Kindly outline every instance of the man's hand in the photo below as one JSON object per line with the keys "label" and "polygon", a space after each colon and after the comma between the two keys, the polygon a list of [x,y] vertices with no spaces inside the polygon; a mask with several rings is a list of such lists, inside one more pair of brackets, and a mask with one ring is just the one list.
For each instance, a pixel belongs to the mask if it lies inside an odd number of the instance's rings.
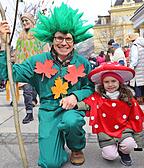
{"label": "man's hand", "polygon": [[77,100],[76,96],[72,94],[72,95],[62,98],[62,100],[60,102],[60,106],[62,106],[62,108],[68,110],[69,109],[73,109],[77,104]]}
{"label": "man's hand", "polygon": [[[6,42],[6,34],[9,33],[10,33],[10,28],[7,21],[4,21],[0,22],[0,36],[1,42],[0,43],[4,43]],[[1,44],[1,45],[2,45],[3,44]]]}
{"label": "man's hand", "polygon": [[3,35],[7,33],[10,33],[10,28],[7,21],[5,20],[1,22],[0,23],[0,35]]}

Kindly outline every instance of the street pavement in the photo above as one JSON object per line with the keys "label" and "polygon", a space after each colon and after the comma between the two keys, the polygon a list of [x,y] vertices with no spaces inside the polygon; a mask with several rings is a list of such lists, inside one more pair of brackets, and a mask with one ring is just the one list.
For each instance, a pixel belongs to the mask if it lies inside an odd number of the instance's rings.
{"label": "street pavement", "polygon": [[[15,128],[14,121],[13,110],[12,108],[6,100],[5,91],[4,92],[0,92],[0,168],[23,168],[19,150]],[[25,148],[29,165],[29,168],[38,168],[37,164],[38,156],[38,120],[37,116],[38,112],[38,106],[34,108],[34,121],[28,124],[22,124],[22,119],[24,118],[25,114],[25,110],[24,108],[22,92],[20,91],[21,94],[19,103],[18,104],[19,118],[21,130],[23,138],[25,144]],[[86,136],[87,144],[85,149],[84,150],[85,157],[86,159],[85,163],[81,166],[75,166],[73,165],[69,162],[65,164],[62,168],[125,168],[125,166],[121,165],[120,160],[120,158],[116,158],[118,159],[114,161],[107,161],[103,159],[101,155],[101,151],[98,145],[96,135],[92,135],[91,133],[91,129],[88,125],[88,122],[86,118],[87,125],[83,128],[86,130]],[[131,155],[133,160],[133,165],[129,168],[144,168],[144,151],[139,152],[134,151]],[[69,154],[71,152],[66,148]]]}

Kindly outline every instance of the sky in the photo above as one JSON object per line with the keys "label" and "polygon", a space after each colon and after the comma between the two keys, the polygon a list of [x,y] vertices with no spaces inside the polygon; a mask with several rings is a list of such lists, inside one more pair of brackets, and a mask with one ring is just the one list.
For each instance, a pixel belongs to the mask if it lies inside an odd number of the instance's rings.
{"label": "sky", "polygon": [[[62,1],[69,4],[72,7],[76,9],[77,8],[80,10],[78,11],[84,12],[84,16],[90,23],[94,23],[94,22],[97,18],[98,15],[108,15],[108,10],[110,10],[111,3],[114,4],[116,0],[54,0],[54,4],[56,5],[60,5]],[[53,0],[44,0],[45,2],[49,2]],[[24,1],[31,2],[31,0],[30,0],[26,0]],[[40,0],[35,0],[33,2],[37,2]]]}
{"label": "sky", "polygon": [[[54,1],[54,5],[59,6],[62,2],[62,1],[69,4],[73,9],[79,9],[79,12],[84,12],[83,18],[87,20],[89,21],[87,22],[94,24],[94,21],[97,20],[97,16],[100,15],[108,15],[108,10],[110,10],[111,4],[112,2],[112,6],[114,4],[116,0],[55,0]],[[5,10],[6,8],[7,19],[8,19],[12,29],[13,26],[13,20],[15,13],[15,4],[16,0],[0,0],[0,1]],[[23,0],[28,4],[30,3],[35,4],[39,2],[40,1],[42,2],[43,0],[27,0]],[[18,34],[19,33],[15,33],[14,42],[15,44],[15,39],[17,38]],[[46,2],[50,3],[54,0],[46,0],[43,1],[47,1]],[[20,2],[19,5],[19,9],[21,12],[20,6]]]}
{"label": "sky", "polygon": [[[97,16],[100,15],[109,15],[108,10],[110,10],[111,4],[112,2],[112,6],[114,4],[116,0],[54,0],[54,3],[54,4],[59,6],[60,5],[62,1],[69,4],[71,7],[75,9],[78,8],[80,12],[84,12],[84,18],[88,20],[90,23],[94,23],[95,20],[97,20]],[[13,3],[17,1],[15,0],[0,0],[3,6],[8,6],[7,11],[11,11],[9,8],[15,9],[15,4]],[[29,3],[33,3],[35,4],[41,1],[41,2],[44,1],[47,3],[51,3],[53,0],[24,0],[27,4]],[[19,7],[20,9],[20,4]],[[13,12],[9,12],[11,13]],[[10,15],[11,17],[11,14]]]}
{"label": "sky", "polygon": [[[69,0],[68,2],[70,5],[71,6],[74,8],[79,8],[80,10],[80,11],[84,12],[84,17],[88,20],[90,21],[88,22],[94,22],[97,18],[98,15],[108,15],[108,10],[110,10],[111,4],[111,0]],[[114,4],[115,0],[112,0],[112,4]]]}

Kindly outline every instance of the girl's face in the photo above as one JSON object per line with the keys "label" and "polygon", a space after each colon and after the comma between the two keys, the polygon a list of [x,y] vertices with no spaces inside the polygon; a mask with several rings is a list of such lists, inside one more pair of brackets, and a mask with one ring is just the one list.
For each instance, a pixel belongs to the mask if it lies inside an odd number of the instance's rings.
{"label": "girl's face", "polygon": [[119,88],[120,83],[119,82],[116,78],[109,76],[108,76],[103,79],[103,83],[105,91],[109,91],[107,92],[112,93],[118,90]]}

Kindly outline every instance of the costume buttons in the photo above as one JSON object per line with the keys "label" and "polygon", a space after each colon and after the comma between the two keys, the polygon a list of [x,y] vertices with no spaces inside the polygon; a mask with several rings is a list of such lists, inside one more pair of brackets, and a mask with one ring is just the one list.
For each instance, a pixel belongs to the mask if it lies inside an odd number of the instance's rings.
{"label": "costume buttons", "polygon": [[127,117],[128,116],[124,114],[123,117],[123,119],[126,119]]}
{"label": "costume buttons", "polygon": [[92,98],[90,99],[94,101],[96,99],[94,97],[90,97]]}
{"label": "costume buttons", "polygon": [[134,118],[137,120],[139,120],[139,116],[138,115]]}
{"label": "costume buttons", "polygon": [[98,128],[98,124],[94,124],[96,125],[93,127]]}
{"label": "costume buttons", "polygon": [[106,115],[105,112],[104,114],[103,112],[102,115],[105,119]]}
{"label": "costume buttons", "polygon": [[112,103],[112,107],[116,107],[116,103]]}
{"label": "costume buttons", "polygon": [[94,120],[94,116],[91,116],[91,120]]}
{"label": "costume buttons", "polygon": [[119,129],[119,126],[117,125],[114,126],[115,129]]}

